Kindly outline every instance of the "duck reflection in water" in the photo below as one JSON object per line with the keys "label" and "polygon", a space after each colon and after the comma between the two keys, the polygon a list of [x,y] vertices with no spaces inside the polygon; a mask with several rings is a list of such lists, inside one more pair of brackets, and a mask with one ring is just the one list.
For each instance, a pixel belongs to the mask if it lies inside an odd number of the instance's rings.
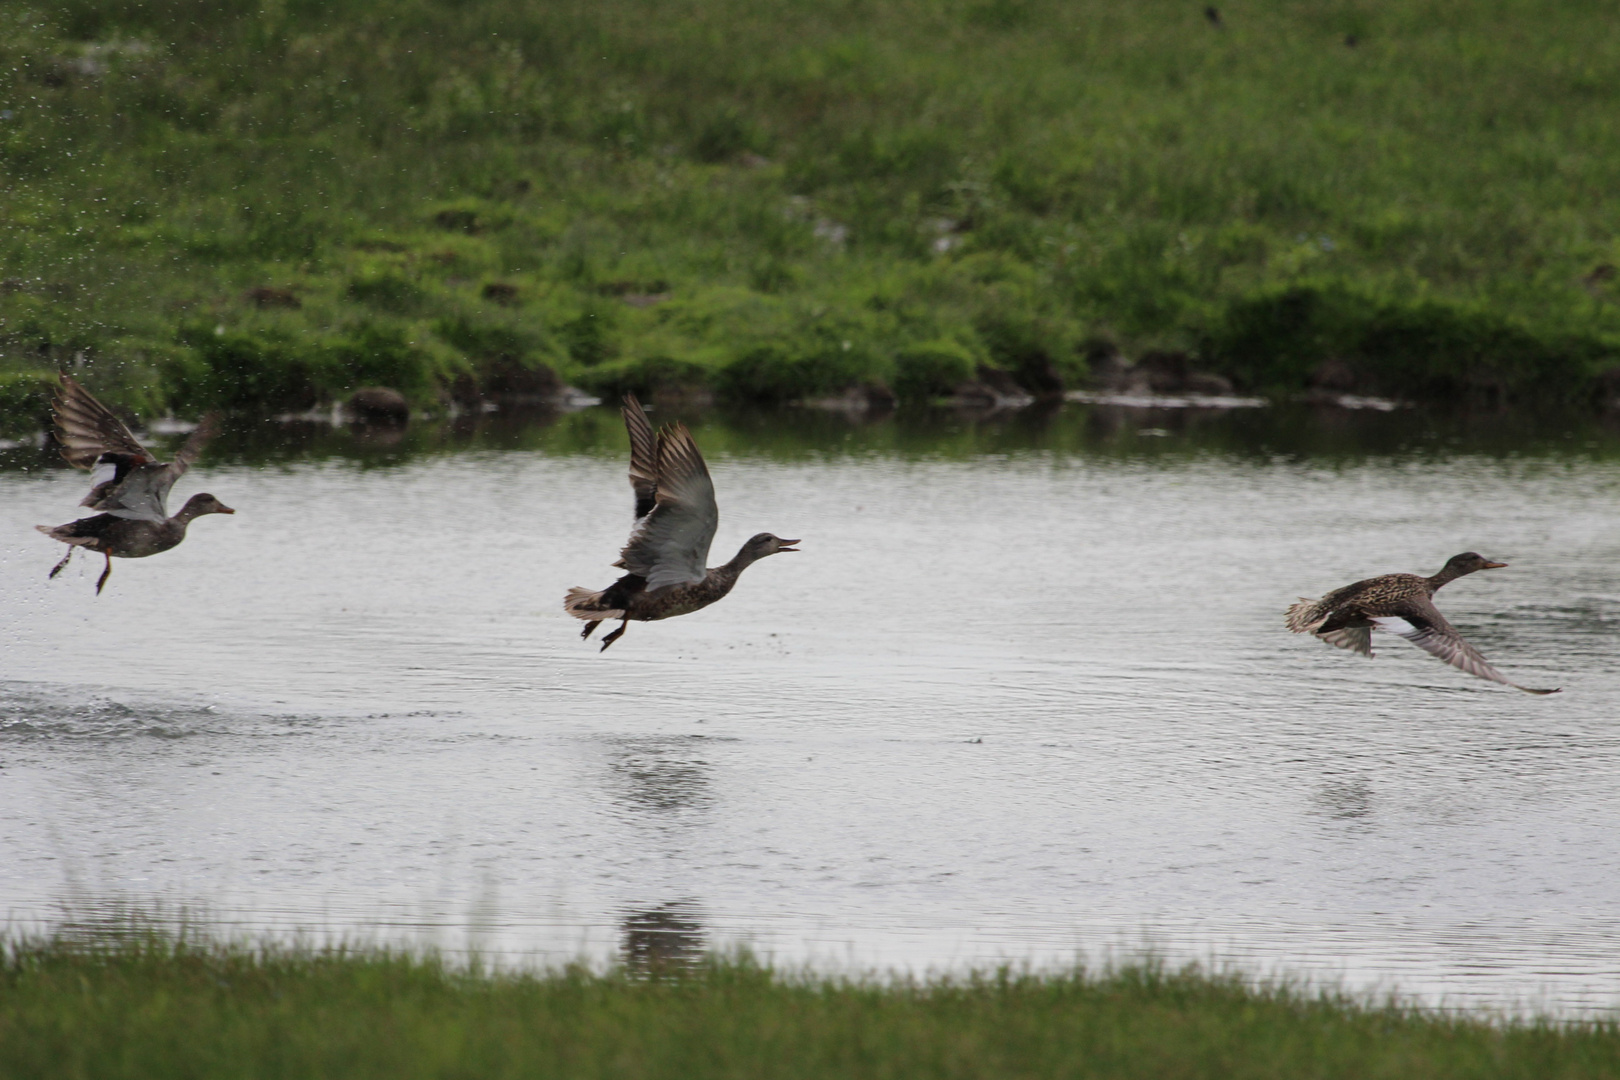
{"label": "duck reflection in water", "polygon": [[693,968],[701,962],[707,951],[706,933],[693,901],[674,901],[648,910],[629,913],[622,920],[622,960],[626,969],[635,974],[652,976]]}
{"label": "duck reflection in water", "polygon": [[612,771],[619,782],[626,802],[635,810],[658,815],[676,815],[705,808],[712,802],[709,780],[710,763],[699,755],[706,740],[696,736],[672,736],[618,739],[613,741]]}
{"label": "duck reflection in water", "polygon": [[1371,785],[1364,779],[1326,781],[1314,794],[1313,799],[1323,813],[1334,819],[1344,820],[1367,819],[1373,812],[1373,791]]}

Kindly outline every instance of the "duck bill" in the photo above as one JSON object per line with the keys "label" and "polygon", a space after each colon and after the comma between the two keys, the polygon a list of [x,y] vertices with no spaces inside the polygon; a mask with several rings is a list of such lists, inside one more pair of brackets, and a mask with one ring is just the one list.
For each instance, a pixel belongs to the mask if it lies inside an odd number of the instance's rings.
{"label": "duck bill", "polygon": [[217,511],[218,513],[229,514],[235,514],[236,512],[234,509],[220,504]]}
{"label": "duck bill", "polygon": [[792,540],[782,540],[777,552],[796,552],[798,549],[792,546],[802,542],[796,538]]}
{"label": "duck bill", "polygon": [[1482,569],[1489,569],[1504,568],[1508,566],[1508,564],[1500,562],[1496,562],[1487,560],[1482,565]]}

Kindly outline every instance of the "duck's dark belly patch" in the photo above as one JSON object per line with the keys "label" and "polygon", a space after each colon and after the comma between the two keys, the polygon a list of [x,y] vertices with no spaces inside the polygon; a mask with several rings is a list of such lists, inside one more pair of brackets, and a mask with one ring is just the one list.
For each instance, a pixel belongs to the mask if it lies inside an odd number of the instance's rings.
{"label": "duck's dark belly patch", "polygon": [[647,616],[647,621],[655,621],[686,614],[694,612],[710,605],[719,597],[671,597],[667,603],[657,605],[655,611]]}
{"label": "duck's dark belly patch", "polygon": [[644,609],[644,614],[639,617],[646,621],[654,621],[691,613],[708,606],[725,596],[730,590],[732,582],[712,575],[709,579],[689,586],[677,587],[661,595],[653,597]]}

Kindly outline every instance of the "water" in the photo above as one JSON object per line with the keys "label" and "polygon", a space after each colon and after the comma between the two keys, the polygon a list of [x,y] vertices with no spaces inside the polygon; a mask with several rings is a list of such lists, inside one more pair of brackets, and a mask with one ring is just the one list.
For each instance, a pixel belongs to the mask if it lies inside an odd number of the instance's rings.
{"label": "water", "polygon": [[[1620,669],[1610,642],[1620,611],[1620,436],[1592,419],[1253,410],[1216,414],[1072,406],[1056,414],[857,421],[811,413],[705,418],[695,425],[722,502],[716,563],[757,530],[803,538],[803,553],[765,559],[715,608],[660,624],[637,624],[604,655],[559,608],[569,585],[605,586],[629,521],[623,434],[613,410],[384,435],[238,424],[176,492],[212,491],[240,513],[199,521],[179,550],[115,566],[105,595],[95,597],[96,557],[45,580],[60,550],[31,527],[71,519],[86,480],[27,448],[6,451],[0,486],[0,907],[16,930],[80,928],[134,914],[185,919],[223,934],[382,941],[547,963],[747,946],[778,963],[844,970],[943,970],[1010,962],[1041,967],[1154,952],[1458,1006],[1589,1015],[1620,1005]],[[1433,569],[1468,548],[1513,565],[1449,585],[1440,606],[1510,679],[1566,689],[1543,700],[1470,678],[1387,636],[1372,663],[1284,632],[1286,604],[1375,572]]]}

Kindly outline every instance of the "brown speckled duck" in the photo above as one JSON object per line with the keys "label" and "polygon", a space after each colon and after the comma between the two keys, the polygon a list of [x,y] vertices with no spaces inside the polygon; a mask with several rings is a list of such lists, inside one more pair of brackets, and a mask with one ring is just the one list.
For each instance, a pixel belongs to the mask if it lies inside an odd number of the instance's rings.
{"label": "brown speckled duck", "polygon": [[56,434],[64,457],[74,467],[91,470],[92,490],[80,505],[103,512],[59,526],[36,526],[41,532],[70,546],[67,553],[48,574],[54,579],[80,547],[103,554],[107,565],[96,583],[98,596],[110,575],[112,557],[140,558],[166,551],[182,542],[192,519],[211,513],[235,513],[210,494],[195,494],[173,518],[167,514],[166,497],[176,480],[188,470],[219,425],[215,413],[205,417],[170,463],[158,462],[119,420],[73,378],[62,373],[53,408]]}
{"label": "brown speckled duck", "polygon": [[1359,581],[1327,594],[1319,600],[1305,599],[1289,608],[1285,619],[1289,629],[1297,633],[1309,632],[1328,644],[1372,658],[1371,631],[1376,628],[1400,635],[1431,654],[1472,675],[1538,695],[1557,693],[1558,689],[1533,689],[1513,683],[1492,667],[1439,612],[1431,600],[1436,591],[1453,580],[1479,570],[1502,568],[1508,564],[1491,561],[1476,553],[1468,552],[1453,556],[1437,574],[1428,577],[1412,574],[1390,574]]}
{"label": "brown speckled duck", "polygon": [[629,621],[654,621],[694,612],[715,602],[731,591],[742,571],[757,560],[778,552],[795,551],[798,540],[785,540],[763,532],[748,540],[733,559],[716,569],[705,565],[719,521],[712,482],[694,441],[684,425],[667,426],[656,435],[636,397],[626,396],[623,412],[631,444],[630,482],[635,496],[635,524],[616,566],[630,571],[605,590],[569,589],[564,610],[587,623],[581,636],[587,640],[601,622],[618,618],[622,624],[602,639],[603,651],[625,633]]}

